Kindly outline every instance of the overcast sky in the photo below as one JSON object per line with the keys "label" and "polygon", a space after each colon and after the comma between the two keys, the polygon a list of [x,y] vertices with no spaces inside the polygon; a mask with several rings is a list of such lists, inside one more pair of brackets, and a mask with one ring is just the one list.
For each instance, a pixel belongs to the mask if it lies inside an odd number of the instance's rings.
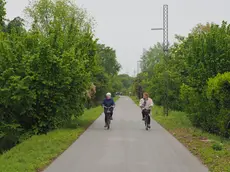
{"label": "overcast sky", "polygon": [[[87,10],[90,15],[94,17],[97,23],[96,30],[96,35],[100,40],[100,42],[112,47],[116,50],[118,59],[122,66],[122,72],[132,75],[137,68],[137,62],[142,54],[143,48],[149,49],[148,48],[158,42],[162,42],[162,31],[151,31],[151,27],[162,27],[162,20],[163,16],[162,14],[163,4],[169,4],[169,42],[174,42],[174,34],[187,35],[194,26],[199,23],[214,22],[220,24],[222,20],[230,22],[230,0],[76,0],[77,4]],[[11,19],[18,16],[23,16],[23,10],[28,4],[28,0],[7,0],[7,17]]]}

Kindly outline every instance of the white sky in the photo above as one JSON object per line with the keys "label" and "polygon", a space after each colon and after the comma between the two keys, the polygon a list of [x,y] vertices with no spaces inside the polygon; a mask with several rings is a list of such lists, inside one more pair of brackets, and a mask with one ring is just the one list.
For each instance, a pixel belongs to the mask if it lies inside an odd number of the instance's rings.
{"label": "white sky", "polygon": [[[162,27],[163,19],[162,11],[163,9],[163,4],[169,4],[169,41],[173,42],[175,34],[186,35],[195,25],[199,23],[214,22],[220,24],[224,20],[230,22],[230,0],[76,0],[77,4],[87,10],[90,15],[94,17],[97,23],[96,30],[96,35],[100,40],[100,42],[112,47],[116,50],[118,59],[122,66],[122,72],[132,75],[137,68],[137,61],[139,60],[144,48],[148,49],[151,46],[157,42],[162,42],[162,31],[151,31],[151,27]],[[28,4],[28,0],[7,0],[7,17],[10,19],[19,16],[23,17],[23,10]]]}

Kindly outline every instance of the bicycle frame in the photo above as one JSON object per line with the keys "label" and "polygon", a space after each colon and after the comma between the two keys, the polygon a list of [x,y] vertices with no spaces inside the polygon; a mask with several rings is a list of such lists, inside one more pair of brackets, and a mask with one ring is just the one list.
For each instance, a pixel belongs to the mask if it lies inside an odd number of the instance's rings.
{"label": "bicycle frame", "polygon": [[108,130],[110,127],[111,120],[111,116],[112,110],[111,109],[113,106],[108,107],[104,106],[103,105],[104,109],[105,116],[107,128]]}
{"label": "bicycle frame", "polygon": [[149,128],[148,123],[149,123],[150,113],[150,109],[144,109],[142,110],[146,110],[145,117],[144,119],[146,130],[150,129]]}

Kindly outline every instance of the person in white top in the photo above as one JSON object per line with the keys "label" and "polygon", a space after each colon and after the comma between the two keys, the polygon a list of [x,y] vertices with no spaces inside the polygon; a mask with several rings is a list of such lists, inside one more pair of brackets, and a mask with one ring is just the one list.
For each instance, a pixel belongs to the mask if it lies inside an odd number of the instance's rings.
{"label": "person in white top", "polygon": [[144,121],[146,114],[149,119],[148,120],[149,129],[150,127],[151,119],[149,113],[150,115],[151,109],[153,106],[153,102],[151,98],[149,97],[148,93],[144,92],[146,93],[143,93],[143,97],[144,98],[140,99],[139,105],[142,111],[142,118],[143,116],[142,121],[143,119]]}

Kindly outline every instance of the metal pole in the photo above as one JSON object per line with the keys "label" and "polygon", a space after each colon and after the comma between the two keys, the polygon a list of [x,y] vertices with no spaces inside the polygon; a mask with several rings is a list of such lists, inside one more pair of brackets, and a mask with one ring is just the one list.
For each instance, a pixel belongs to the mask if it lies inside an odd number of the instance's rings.
{"label": "metal pole", "polygon": [[164,5],[163,8],[163,45],[164,51],[167,55],[168,51],[168,5]]}
{"label": "metal pole", "polygon": [[168,59],[168,5],[164,5],[163,8],[163,40],[164,54],[165,58],[164,56],[166,66],[164,67],[166,67],[164,75],[165,81],[165,89],[164,106],[164,113],[167,117],[168,115],[169,107],[167,106],[169,106],[168,102],[169,104],[168,95],[168,71],[167,67]]}
{"label": "metal pole", "polygon": [[[164,58],[166,66],[167,66],[168,60],[168,50],[169,46],[168,41],[168,5],[163,5],[163,28],[153,28],[150,30],[163,30],[163,44]],[[167,117],[168,115],[169,108],[168,105],[169,101],[168,100],[168,75],[167,68],[164,73],[165,83],[165,87],[164,100],[163,105],[164,109],[164,113]]]}
{"label": "metal pole", "polygon": [[141,68],[142,62],[140,59],[138,62],[137,60],[137,73],[138,75],[141,71]]}
{"label": "metal pole", "polygon": [[163,28],[153,28],[150,30],[163,30]]}

